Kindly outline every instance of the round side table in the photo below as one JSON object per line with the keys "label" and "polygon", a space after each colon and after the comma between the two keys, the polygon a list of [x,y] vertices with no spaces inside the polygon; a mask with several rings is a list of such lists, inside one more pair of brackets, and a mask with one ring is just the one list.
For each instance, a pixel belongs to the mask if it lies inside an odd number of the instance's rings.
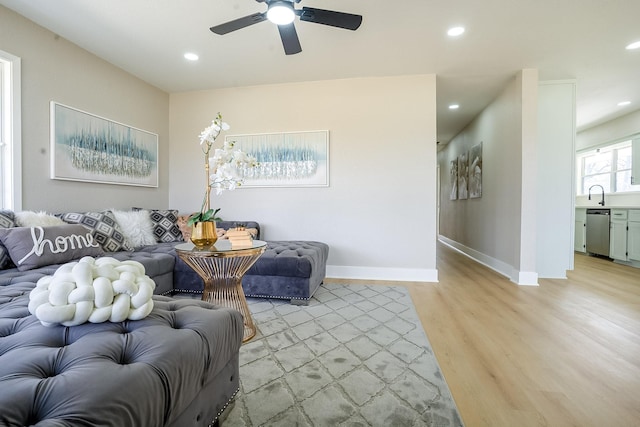
{"label": "round side table", "polygon": [[256,335],[256,328],[251,316],[242,287],[242,277],[261,255],[265,251],[267,246],[266,242],[254,239],[250,247],[233,247],[228,240],[218,240],[213,247],[205,249],[198,249],[191,243],[187,243],[176,245],[175,249],[179,257],[197,273],[204,281],[202,300],[215,304],[236,309],[244,316],[244,329],[243,342],[248,341]]}

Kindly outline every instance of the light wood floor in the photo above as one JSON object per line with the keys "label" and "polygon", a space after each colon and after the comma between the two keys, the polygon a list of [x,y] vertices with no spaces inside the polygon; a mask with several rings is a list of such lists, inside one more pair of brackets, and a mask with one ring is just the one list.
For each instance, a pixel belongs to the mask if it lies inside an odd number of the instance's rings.
{"label": "light wood floor", "polygon": [[516,427],[539,426],[595,426],[599,427],[640,426],[640,269],[622,266],[598,258],[576,255],[575,270],[568,273],[568,280],[541,279],[538,287],[520,286],[448,247],[438,243],[438,261],[439,283],[404,283],[409,289],[421,320],[466,426]]}
{"label": "light wood floor", "polygon": [[517,286],[502,276],[439,243],[438,250],[439,284],[413,284],[410,289],[422,322],[466,426],[640,426],[640,270],[617,265],[609,261],[580,255],[576,256],[575,270],[568,273],[568,280],[540,280],[540,287]]}

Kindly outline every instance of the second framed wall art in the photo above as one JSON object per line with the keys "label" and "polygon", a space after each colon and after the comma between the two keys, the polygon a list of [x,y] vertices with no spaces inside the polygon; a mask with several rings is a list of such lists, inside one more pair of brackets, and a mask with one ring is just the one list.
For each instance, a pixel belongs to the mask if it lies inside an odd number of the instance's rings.
{"label": "second framed wall art", "polygon": [[255,157],[260,165],[256,168],[252,168],[244,172],[245,183],[241,186],[245,188],[258,187],[329,187],[329,130],[318,131],[290,132],[243,135],[229,135],[224,139],[228,141],[235,141],[235,146],[244,152]]}

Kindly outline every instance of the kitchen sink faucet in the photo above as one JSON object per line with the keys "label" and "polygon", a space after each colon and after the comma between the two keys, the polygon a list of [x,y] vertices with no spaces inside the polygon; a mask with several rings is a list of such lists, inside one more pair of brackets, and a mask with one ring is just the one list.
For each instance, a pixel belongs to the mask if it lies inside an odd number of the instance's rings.
{"label": "kitchen sink faucet", "polygon": [[604,189],[601,185],[597,184],[596,185],[592,185],[589,189],[588,194],[588,200],[591,200],[591,189],[594,187],[600,187],[602,192],[601,195],[602,198],[600,202],[598,202],[598,204],[604,207],[605,203],[605,197],[604,199],[605,192],[604,194]]}

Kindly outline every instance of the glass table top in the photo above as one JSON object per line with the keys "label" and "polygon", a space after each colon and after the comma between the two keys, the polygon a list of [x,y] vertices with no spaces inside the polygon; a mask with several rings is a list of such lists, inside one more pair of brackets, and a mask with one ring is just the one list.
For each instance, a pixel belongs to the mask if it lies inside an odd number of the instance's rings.
{"label": "glass table top", "polygon": [[267,245],[266,241],[257,240],[253,240],[250,245],[245,245],[233,247],[228,239],[222,239],[216,241],[212,247],[201,249],[196,248],[194,244],[190,242],[186,242],[175,246],[175,250],[186,252],[209,253],[231,252],[236,251],[241,251],[249,249],[255,249],[263,247]]}

